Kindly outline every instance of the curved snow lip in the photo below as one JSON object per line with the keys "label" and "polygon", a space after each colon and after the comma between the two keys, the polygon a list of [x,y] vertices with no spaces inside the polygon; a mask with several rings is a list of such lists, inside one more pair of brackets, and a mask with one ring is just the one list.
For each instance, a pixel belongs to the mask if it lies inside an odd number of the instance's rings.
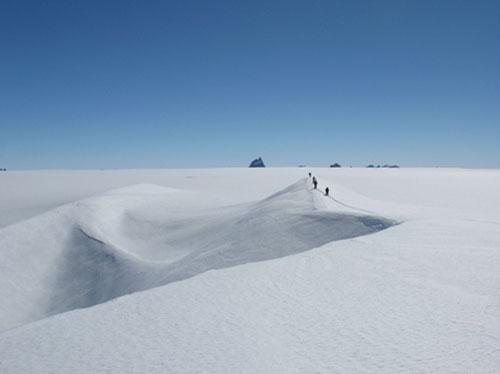
{"label": "curved snow lip", "polygon": [[66,238],[54,257],[51,273],[36,281],[46,283],[44,287],[48,292],[44,298],[27,296],[26,304],[31,304],[28,319],[34,320],[79,308],[90,307],[124,295],[182,280],[210,270],[226,268],[252,262],[265,261],[295,254],[313,249],[334,241],[352,238],[373,233],[393,226],[397,222],[373,215],[341,213],[318,208],[307,180],[300,181],[258,202],[204,212],[172,212],[165,208],[178,197],[175,190],[146,186],[142,195],[143,186],[135,186],[108,193],[97,198],[78,202],[72,207],[73,223],[68,223]]}

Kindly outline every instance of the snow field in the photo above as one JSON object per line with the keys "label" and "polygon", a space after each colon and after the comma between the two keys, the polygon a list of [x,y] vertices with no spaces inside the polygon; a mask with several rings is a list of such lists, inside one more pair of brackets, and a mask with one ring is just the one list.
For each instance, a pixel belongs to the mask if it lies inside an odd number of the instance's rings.
{"label": "snow field", "polygon": [[[354,170],[312,169],[322,187],[330,185],[335,200],[324,197],[301,179],[308,169],[269,169],[260,171],[231,169],[215,170],[116,172],[113,188],[136,185],[105,193],[110,181],[98,172],[86,172],[90,182],[85,186],[68,187],[68,194],[78,198],[92,190],[95,196],[53,209],[43,214],[0,229],[1,293],[0,317],[5,331],[0,334],[0,371],[7,373],[128,373],[201,372],[224,373],[351,373],[452,372],[497,373],[500,369],[500,210],[499,171],[446,169]],[[74,172],[61,173],[53,183],[76,178]],[[15,176],[35,180],[47,174]],[[29,199],[23,212],[31,211]]]}

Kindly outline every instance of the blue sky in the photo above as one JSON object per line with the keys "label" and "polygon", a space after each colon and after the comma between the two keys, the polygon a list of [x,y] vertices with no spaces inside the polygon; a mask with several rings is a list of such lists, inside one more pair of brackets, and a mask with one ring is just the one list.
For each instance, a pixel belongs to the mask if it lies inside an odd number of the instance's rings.
{"label": "blue sky", "polygon": [[253,157],[262,156],[268,165],[327,165],[336,161],[346,165],[396,163],[406,166],[500,167],[500,2],[496,0],[382,1],[42,1],[0,1],[0,166],[11,169],[247,166]]}

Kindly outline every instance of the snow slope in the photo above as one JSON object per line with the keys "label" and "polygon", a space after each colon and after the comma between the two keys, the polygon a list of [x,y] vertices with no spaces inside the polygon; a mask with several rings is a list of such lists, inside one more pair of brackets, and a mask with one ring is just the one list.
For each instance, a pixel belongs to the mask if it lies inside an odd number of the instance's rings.
{"label": "snow slope", "polygon": [[[498,171],[409,169],[405,170],[316,169],[321,186],[333,184],[334,200],[310,189],[304,169],[230,170],[173,171],[117,172],[114,188],[143,181],[148,183],[105,192],[100,172],[86,172],[90,182],[84,189],[98,191],[99,195],[69,203],[0,230],[1,288],[0,318],[4,332],[0,334],[0,369],[1,373],[58,372],[104,373],[177,372],[277,372],[460,372],[493,373],[500,371],[500,208]],[[83,187],[73,187],[67,194],[80,199]]]}
{"label": "snow slope", "polygon": [[[319,209],[305,178],[261,201],[216,209],[189,209],[189,201],[197,200],[194,194],[152,185],[139,185],[112,191],[103,195],[67,205],[26,222],[6,228],[0,238],[0,247],[8,249],[3,256],[4,270],[0,275],[0,298],[12,301],[2,304],[0,326],[4,329],[73,309],[95,305],[125,294],[181,280],[209,270],[281,257],[311,249],[332,241],[368,234],[392,226],[394,222],[380,217],[363,214],[348,214]],[[26,257],[37,262],[26,269]]]}

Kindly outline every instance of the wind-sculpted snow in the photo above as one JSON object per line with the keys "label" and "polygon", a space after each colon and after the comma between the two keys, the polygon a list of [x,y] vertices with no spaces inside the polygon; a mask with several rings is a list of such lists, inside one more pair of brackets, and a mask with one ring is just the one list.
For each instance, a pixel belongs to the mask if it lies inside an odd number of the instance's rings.
{"label": "wind-sculpted snow", "polygon": [[[434,169],[359,169],[243,168],[235,169],[92,171],[54,171],[5,173],[0,185],[0,261],[0,373],[7,373],[280,373],[500,373],[500,250],[500,174],[499,170]],[[320,191],[311,191],[310,182],[296,181],[309,171],[318,178]],[[371,235],[353,237],[387,227],[394,220],[403,223]],[[331,197],[321,193],[328,185]]]}
{"label": "wind-sculpted snow", "polygon": [[123,251],[112,246],[87,234],[80,228],[73,228],[70,238],[65,246],[64,252],[58,260],[57,269],[53,277],[53,281],[49,283],[50,293],[46,313],[50,315],[78,308],[88,307],[108,300],[115,297],[138,290],[147,288],[145,282],[152,275],[147,264],[125,255]]}
{"label": "wind-sculpted snow", "polygon": [[[306,180],[300,181],[263,200],[253,203],[215,209],[202,209],[182,204],[194,198],[187,192],[149,185],[140,185],[122,189],[71,204],[5,229],[0,241],[2,249],[11,247],[3,275],[2,300],[12,298],[14,302],[3,307],[0,312],[2,329],[70,310],[95,305],[123,295],[185,279],[207,271],[287,256],[312,249],[333,241],[369,234],[390,227],[395,222],[381,217],[342,213],[319,208],[316,202],[318,191],[311,191]],[[19,244],[19,232],[25,232],[25,239]]]}

